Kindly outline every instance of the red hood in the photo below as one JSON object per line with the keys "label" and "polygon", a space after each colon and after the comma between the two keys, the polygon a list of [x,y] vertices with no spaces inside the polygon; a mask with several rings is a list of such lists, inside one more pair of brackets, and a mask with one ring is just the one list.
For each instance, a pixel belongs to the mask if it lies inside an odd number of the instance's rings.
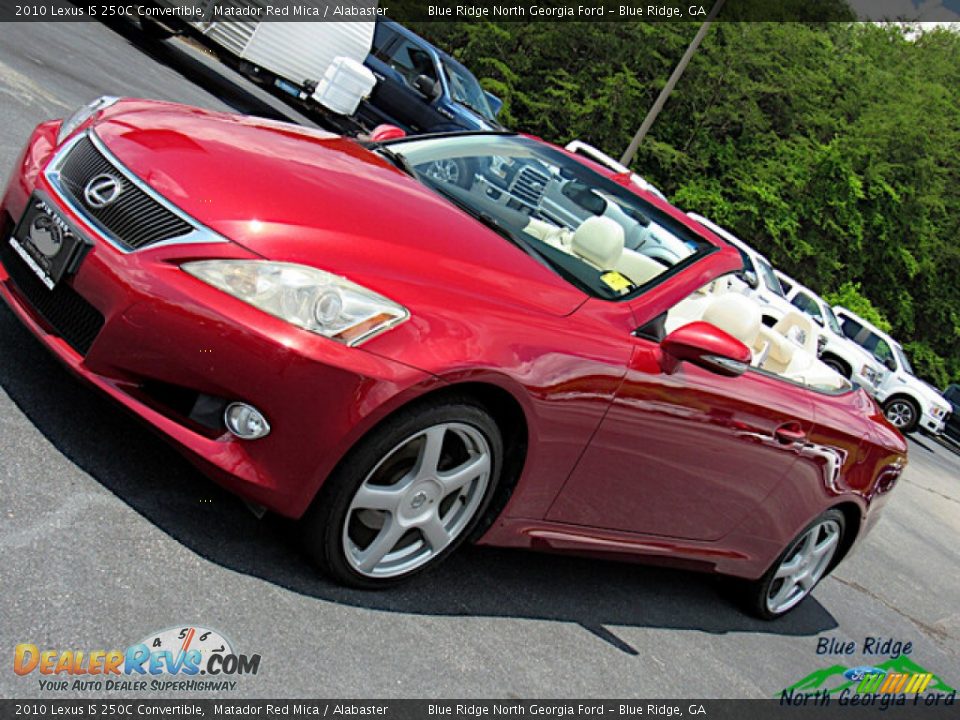
{"label": "red hood", "polygon": [[560,315],[567,314],[584,301],[585,295],[493,232],[375,154],[352,141],[325,132],[267,120],[149,101],[123,101],[104,113],[94,130],[103,142],[132,172],[191,216],[216,231],[266,258],[312,265],[347,277],[406,305],[412,301],[414,287],[425,284],[471,294]]}

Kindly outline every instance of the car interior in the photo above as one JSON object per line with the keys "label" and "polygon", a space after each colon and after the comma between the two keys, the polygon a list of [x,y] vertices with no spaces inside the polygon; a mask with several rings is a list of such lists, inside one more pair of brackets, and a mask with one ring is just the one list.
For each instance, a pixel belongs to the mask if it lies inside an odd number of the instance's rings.
{"label": "car interior", "polygon": [[710,323],[738,339],[751,349],[753,356],[751,364],[754,368],[818,390],[837,392],[850,389],[852,384],[817,358],[817,335],[812,320],[806,315],[798,311],[788,313],[771,328],[761,322],[761,310],[757,303],[731,288],[729,278],[725,277],[708,284],[672,308],[664,321],[664,332],[669,333],[684,325],[698,320]]}
{"label": "car interior", "polygon": [[641,286],[663,273],[667,268],[666,264],[625,246],[625,234],[622,226],[610,218],[602,216],[594,216],[586,219],[574,230],[555,226],[545,221],[531,217],[524,231],[545,243],[568,254],[574,255],[604,273],[612,271],[618,273],[630,281],[633,286]]}

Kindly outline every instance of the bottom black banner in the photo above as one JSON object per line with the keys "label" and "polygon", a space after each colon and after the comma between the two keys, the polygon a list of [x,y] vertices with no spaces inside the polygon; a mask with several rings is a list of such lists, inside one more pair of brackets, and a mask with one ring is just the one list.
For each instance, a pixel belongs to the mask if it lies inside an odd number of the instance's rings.
{"label": "bottom black banner", "polygon": [[957,717],[956,695],[951,693],[928,703],[926,697],[854,696],[845,702],[842,698],[822,698],[813,693],[804,703],[796,696],[774,700],[379,700],[150,700],[139,699],[79,700],[0,700],[0,718],[53,718],[57,717],[124,718],[160,717],[185,718],[241,717],[246,718],[382,718],[392,720],[472,720],[476,718],[518,717],[531,718],[682,718],[720,720],[757,720],[770,717],[811,718],[928,718]]}

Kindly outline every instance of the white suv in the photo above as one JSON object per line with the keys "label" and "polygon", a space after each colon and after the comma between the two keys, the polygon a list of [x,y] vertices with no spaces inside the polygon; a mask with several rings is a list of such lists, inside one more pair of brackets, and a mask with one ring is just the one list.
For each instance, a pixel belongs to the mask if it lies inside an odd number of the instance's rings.
{"label": "white suv", "polygon": [[880,362],[863,348],[844,335],[838,319],[829,304],[811,290],[789,277],[777,271],[777,276],[786,294],[786,298],[795,307],[808,315],[820,326],[818,343],[820,360],[837,372],[860,385],[871,395],[876,396],[878,389],[878,384],[886,371]]}
{"label": "white suv", "polygon": [[941,434],[952,407],[935,388],[917,378],[900,344],[868,322],[851,311],[838,306],[833,308],[845,336],[855,342],[869,352],[886,367],[886,371],[880,380],[875,397],[881,405],[888,420],[904,433],[911,432],[919,427],[934,434]]}
{"label": "white suv", "polygon": [[772,266],[766,258],[730,232],[699,215],[688,212],[688,216],[721,237],[735,247],[742,257],[744,269],[737,275],[739,286],[736,290],[760,303],[763,324],[771,327],[795,308],[788,301]]}

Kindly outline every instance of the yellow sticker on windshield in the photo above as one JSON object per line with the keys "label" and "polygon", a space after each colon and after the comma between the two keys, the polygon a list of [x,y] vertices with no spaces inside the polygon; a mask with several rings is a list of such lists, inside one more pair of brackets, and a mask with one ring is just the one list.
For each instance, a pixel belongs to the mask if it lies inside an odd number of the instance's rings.
{"label": "yellow sticker on windshield", "polygon": [[625,294],[633,287],[633,283],[626,277],[616,271],[609,271],[601,275],[601,279],[608,287],[621,294]]}

